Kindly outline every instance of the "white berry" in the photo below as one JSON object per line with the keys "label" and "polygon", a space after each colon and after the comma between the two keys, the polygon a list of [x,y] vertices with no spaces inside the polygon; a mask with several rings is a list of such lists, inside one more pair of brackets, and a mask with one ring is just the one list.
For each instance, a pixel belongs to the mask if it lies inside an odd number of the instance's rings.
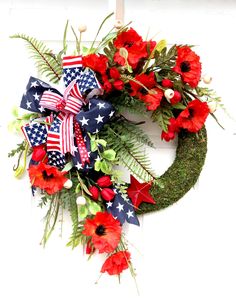
{"label": "white berry", "polygon": [[87,26],[85,24],[81,24],[78,28],[79,32],[81,33],[86,31],[87,30]]}
{"label": "white berry", "polygon": [[123,25],[123,22],[121,20],[117,19],[115,22],[114,26],[116,29],[120,29]]}
{"label": "white berry", "polygon": [[172,98],[173,98],[174,94],[174,91],[172,89],[169,89],[165,90],[164,94],[166,98],[168,101]]}
{"label": "white berry", "polygon": [[203,78],[203,82],[206,84],[210,84],[212,80],[212,77],[209,75],[205,75]]}
{"label": "white berry", "polygon": [[214,113],[216,111],[217,107],[217,103],[215,102],[209,102],[208,105],[210,112],[210,113]]}
{"label": "white berry", "polygon": [[69,178],[64,184],[64,188],[69,189],[73,186],[73,184],[71,180]]}
{"label": "white berry", "polygon": [[78,196],[76,200],[77,205],[85,205],[86,204],[86,200],[85,197],[81,196]]}

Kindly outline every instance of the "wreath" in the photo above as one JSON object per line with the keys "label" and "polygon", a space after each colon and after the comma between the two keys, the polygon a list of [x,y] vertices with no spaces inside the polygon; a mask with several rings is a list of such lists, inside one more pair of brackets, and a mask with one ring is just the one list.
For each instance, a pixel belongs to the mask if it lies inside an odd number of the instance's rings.
{"label": "wreath", "polygon": [[[204,124],[209,114],[215,117],[214,112],[221,100],[205,85],[199,87],[199,83],[209,84],[211,80],[208,76],[202,78],[200,58],[189,45],[174,45],[168,49],[165,39],[160,41],[145,40],[129,25],[114,27],[100,42],[95,42],[102,27],[101,25],[92,45],[87,47],[81,45],[82,35],[86,30],[86,26],[80,26],[78,32],[72,28],[76,43],[75,54],[67,55],[67,41],[68,21],[65,28],[62,50],[56,54],[42,42],[23,34],[18,34],[11,37],[25,40],[35,60],[39,74],[46,76],[51,84],[33,76],[29,80],[19,107],[28,111],[20,116],[17,109],[13,109],[16,118],[10,126],[23,132],[24,139],[8,156],[18,155],[17,164],[14,168],[16,177],[21,177],[27,169],[31,185],[33,195],[41,194],[40,206],[48,208],[45,220],[45,226],[42,242],[44,246],[55,227],[60,211],[69,210],[72,222],[72,233],[68,245],[74,248],[81,244],[85,247],[86,253],[90,256],[97,252],[106,254],[106,259],[101,269],[102,273],[106,272],[111,275],[118,275],[127,268],[134,274],[130,252],[121,228],[124,223],[139,225],[138,215],[162,209],[176,202],[190,190],[197,180],[203,167],[207,150],[207,136]],[[161,139],[169,141],[178,136],[178,144],[174,162],[162,176],[157,177],[152,169],[152,164],[145,151],[146,146],[153,147],[153,143],[140,126],[147,118],[162,128]],[[120,165],[126,167],[130,173],[130,184],[123,181],[121,171],[115,168]],[[132,121],[126,117],[125,112],[137,113],[144,120],[140,122]],[[64,89],[60,88],[64,82]]]}

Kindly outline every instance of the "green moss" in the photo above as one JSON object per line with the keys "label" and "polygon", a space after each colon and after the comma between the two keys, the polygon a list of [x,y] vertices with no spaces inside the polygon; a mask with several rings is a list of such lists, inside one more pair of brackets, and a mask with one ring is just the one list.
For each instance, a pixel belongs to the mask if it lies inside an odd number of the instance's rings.
{"label": "green moss", "polygon": [[204,126],[203,129],[198,133],[198,137],[195,133],[189,133],[183,132],[179,134],[177,150],[176,151],[176,157],[172,165],[168,169],[160,178],[163,188],[156,185],[152,185],[151,193],[157,204],[154,205],[146,203],[141,203],[139,211],[138,209],[137,214],[142,214],[147,213],[153,211],[157,211],[167,207],[178,201],[181,198],[192,188],[198,179],[204,164],[207,151],[207,134]]}

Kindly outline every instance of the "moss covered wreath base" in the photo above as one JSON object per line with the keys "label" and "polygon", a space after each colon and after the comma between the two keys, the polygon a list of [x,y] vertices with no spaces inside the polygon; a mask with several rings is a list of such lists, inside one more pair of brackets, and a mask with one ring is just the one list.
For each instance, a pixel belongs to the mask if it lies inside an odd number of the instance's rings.
{"label": "moss covered wreath base", "polygon": [[178,137],[178,145],[176,151],[176,156],[174,162],[168,169],[159,179],[163,187],[153,184],[151,189],[151,193],[157,204],[151,204],[143,203],[137,211],[138,214],[143,214],[163,209],[171,205],[179,200],[194,186],[198,179],[204,165],[207,151],[207,134],[206,129],[204,126],[197,135],[193,133],[181,132]]}

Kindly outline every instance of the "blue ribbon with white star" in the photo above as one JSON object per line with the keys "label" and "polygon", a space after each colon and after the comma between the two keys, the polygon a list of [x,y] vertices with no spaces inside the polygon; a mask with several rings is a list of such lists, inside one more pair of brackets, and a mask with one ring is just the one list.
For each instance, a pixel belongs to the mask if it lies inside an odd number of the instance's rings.
{"label": "blue ribbon with white star", "polygon": [[116,189],[114,190],[116,194],[114,200],[106,203],[107,211],[112,214],[114,218],[119,220],[122,226],[125,222],[139,226],[139,221],[135,212],[132,202],[129,198],[127,194],[123,194],[118,190]]}

